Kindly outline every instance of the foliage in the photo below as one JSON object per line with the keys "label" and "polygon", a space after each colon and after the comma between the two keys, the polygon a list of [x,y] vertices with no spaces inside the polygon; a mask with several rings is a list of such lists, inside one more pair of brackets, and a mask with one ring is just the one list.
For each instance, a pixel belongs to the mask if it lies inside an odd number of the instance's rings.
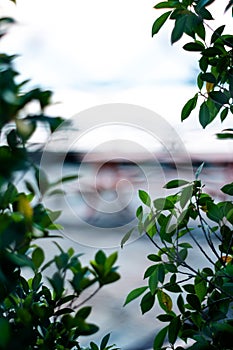
{"label": "foliage", "polygon": [[[51,102],[52,92],[38,88],[26,89],[27,81],[20,81],[19,73],[14,68],[14,57],[1,52],[0,57],[0,134],[1,138],[0,151],[0,350],[27,349],[81,349],[79,342],[79,337],[94,334],[99,327],[87,321],[92,309],[85,303],[105,285],[116,281],[120,278],[115,265],[117,253],[106,256],[103,251],[98,251],[88,266],[81,264],[80,255],[71,248],[66,251],[55,241],[58,253],[48,260],[37,239],[49,239],[62,238],[57,233],[61,226],[53,222],[60,216],[60,211],[53,211],[43,205],[44,196],[60,193],[59,184],[65,181],[72,180],[77,177],[69,176],[50,183],[46,175],[31,159],[28,144],[38,126],[47,128],[52,133],[65,121],[59,117],[50,117],[46,115],[46,108]],[[109,335],[105,335],[101,343],[100,348],[92,342],[89,350],[114,350],[114,346],[108,346]],[[14,22],[11,18],[2,18],[0,22],[9,24]],[[32,105],[37,107],[37,111],[32,114],[26,112]],[[31,173],[30,182],[23,176],[27,171]]]}
{"label": "foliage", "polygon": [[[197,83],[198,91],[191,99],[187,101],[182,110],[181,115],[182,121],[186,119],[196,107],[198,102],[200,102],[199,111],[199,121],[203,128],[209,124],[219,115],[222,122],[226,118],[228,114],[233,112],[233,72],[232,61],[233,35],[224,33],[225,24],[213,30],[208,22],[212,23],[214,19],[211,13],[207,8],[215,0],[199,0],[195,1],[189,0],[171,0],[158,3],[155,7],[157,9],[170,9],[155,20],[152,30],[152,35],[157,34],[168,18],[174,22],[174,27],[171,34],[171,44],[175,43],[185,35],[189,37],[191,41],[187,42],[183,47],[185,51],[200,53],[199,65],[200,71],[197,77]],[[231,0],[227,5],[226,10],[232,6]],[[232,138],[230,132],[228,137]]]}
{"label": "foliage", "polygon": [[[156,318],[166,324],[155,336],[153,350],[171,349],[212,350],[222,349],[227,350],[232,349],[233,319],[232,309],[233,305],[233,205],[232,197],[233,193],[233,183],[224,185],[221,190],[228,196],[229,200],[218,202],[206,192],[200,179],[203,163],[197,170],[193,181],[189,182],[182,179],[173,179],[164,186],[170,194],[163,198],[152,199],[149,194],[141,190],[139,194],[142,204],[137,210],[138,225],[134,228],[141,234],[145,233],[155,249],[148,257],[151,264],[145,272],[144,277],[147,281],[144,286],[136,288],[127,295],[125,305],[141,296],[141,301],[140,305],[143,315],[157,305],[163,311]],[[186,35],[192,40],[184,45],[182,49],[200,54],[199,64],[200,70],[197,79],[198,92],[184,106],[181,113],[181,120],[188,118],[194,109],[199,108],[199,120],[204,129],[209,124],[219,115],[222,122],[233,109],[233,72],[232,61],[233,35],[223,34],[225,26],[221,26],[211,32],[208,40],[206,33],[210,30],[209,21],[213,21],[212,13],[206,8],[215,0],[169,0],[156,4],[155,9],[170,9],[154,21],[152,35],[157,34],[168,18],[174,22],[170,42],[174,43]],[[194,250],[199,252],[200,262],[199,266],[193,265],[191,257]],[[233,137],[230,129],[218,134],[219,138]],[[122,246],[129,238],[133,229],[122,238]],[[226,11],[232,7],[232,0],[226,5]],[[204,100],[198,105],[200,99]]]}

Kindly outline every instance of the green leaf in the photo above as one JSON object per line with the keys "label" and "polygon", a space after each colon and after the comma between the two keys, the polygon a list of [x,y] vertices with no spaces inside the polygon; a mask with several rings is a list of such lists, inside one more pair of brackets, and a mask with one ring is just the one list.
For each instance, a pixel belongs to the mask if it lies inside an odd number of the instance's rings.
{"label": "green leaf", "polygon": [[133,300],[137,298],[147,290],[149,288],[146,286],[142,287],[140,287],[133,290],[129,293],[125,301],[124,306],[131,302]]}
{"label": "green leaf", "polygon": [[199,61],[199,65],[200,69],[204,72],[206,72],[207,68],[208,68],[209,62],[208,58],[204,56],[203,55]]}
{"label": "green leaf", "polygon": [[233,0],[230,0],[228,4],[225,9],[225,12],[232,7],[233,4]]}
{"label": "green leaf", "polygon": [[163,1],[165,2],[161,2],[155,5],[154,8],[157,9],[172,8],[176,7],[177,1]]}
{"label": "green leaf", "polygon": [[181,121],[186,120],[184,119],[188,118],[192,111],[193,110],[195,109],[197,103],[198,95],[199,94],[195,94],[195,96],[186,102],[182,110],[181,115]]}
{"label": "green leaf", "polygon": [[180,201],[181,208],[183,209],[190,200],[191,200],[193,192],[193,186],[191,183],[191,185],[184,187],[181,192]]}
{"label": "green leaf", "polygon": [[41,266],[45,259],[44,251],[39,247],[38,247],[33,251],[32,256],[32,260],[36,269],[37,269]]}
{"label": "green leaf", "polygon": [[172,180],[168,182],[168,183],[163,186],[164,188],[168,189],[177,188],[183,186],[187,184],[189,184],[189,182],[185,180],[177,179],[173,180]]}
{"label": "green leaf", "polygon": [[219,39],[224,30],[225,26],[226,25],[221,25],[223,26],[218,27],[213,33],[211,37],[211,44],[212,44],[218,39]]}
{"label": "green leaf", "polygon": [[222,192],[227,194],[231,196],[233,196],[233,181],[232,183],[224,185],[221,189]]}
{"label": "green leaf", "polygon": [[157,315],[157,319],[159,319],[159,321],[164,322],[169,322],[175,317],[172,315],[166,314],[162,314],[158,316]]}
{"label": "green leaf", "polygon": [[123,248],[124,244],[129,240],[132,234],[135,229],[135,227],[133,228],[131,228],[124,236],[121,241],[121,248]]}
{"label": "green leaf", "polygon": [[94,343],[92,342],[90,342],[91,350],[99,350],[98,346]]}
{"label": "green leaf", "polygon": [[148,292],[148,293],[144,295],[141,301],[140,305],[142,313],[143,314],[149,311],[153,307],[155,300],[155,295],[152,295],[151,292]]}
{"label": "green leaf", "polygon": [[156,293],[158,285],[158,280],[159,282],[158,275],[159,271],[157,267],[150,276],[149,279],[148,284],[152,295],[154,295]]}
{"label": "green leaf", "polygon": [[199,8],[208,6],[216,0],[199,0],[197,4],[198,9]]}
{"label": "green leaf", "polygon": [[182,325],[181,324],[180,316],[176,316],[178,317],[174,317],[171,321],[168,328],[168,339],[171,344],[174,344],[176,342],[178,335],[178,334],[180,330]]}
{"label": "green leaf", "polygon": [[177,305],[181,314],[184,314],[185,310],[184,304],[184,300],[182,296],[182,294],[180,294],[177,299]]}
{"label": "green leaf", "polygon": [[200,123],[204,129],[211,121],[210,114],[208,106],[206,102],[206,101],[202,103],[200,107],[199,114],[199,119]]}
{"label": "green leaf", "polygon": [[160,330],[156,336],[154,340],[153,346],[153,350],[161,350],[161,346],[162,347],[165,340],[166,334],[167,336],[168,326],[166,326],[166,327]]}
{"label": "green leaf", "polygon": [[90,306],[86,306],[84,307],[77,311],[79,312],[76,313],[76,317],[79,318],[83,319],[84,320],[90,315],[92,308]]}
{"label": "green leaf", "polygon": [[200,76],[200,78],[204,81],[211,83],[216,84],[216,80],[215,76],[211,73],[202,73]]}
{"label": "green leaf", "polygon": [[154,207],[158,210],[166,210],[173,209],[174,207],[174,203],[168,198],[157,198],[157,199],[153,201],[153,203]]}
{"label": "green leaf", "polygon": [[141,206],[139,206],[136,211],[136,217],[140,220],[142,220],[143,214],[143,207]]}
{"label": "green leaf", "polygon": [[215,102],[216,102],[221,105],[228,104],[229,100],[229,99],[226,95],[226,94],[220,91],[213,91],[209,92],[209,97]]}
{"label": "green leaf", "polygon": [[204,46],[202,43],[192,42],[185,44],[183,47],[184,50],[194,52],[202,52],[205,47]]}
{"label": "green leaf", "polygon": [[110,333],[106,335],[105,335],[102,340],[100,346],[100,350],[105,350],[106,347],[108,343],[110,337]]}
{"label": "green leaf", "polygon": [[195,287],[195,292],[201,303],[203,301],[207,293],[207,284],[205,280],[203,279],[196,279],[195,282],[194,289]]}
{"label": "green leaf", "polygon": [[11,334],[10,327],[9,323],[8,323],[7,319],[3,318],[0,318],[0,347],[3,349],[7,349],[8,347],[8,342],[10,339]]}
{"label": "green leaf", "polygon": [[157,18],[152,27],[152,37],[159,32],[159,31],[168,18],[172,11],[168,11],[163,14],[158,18]]}
{"label": "green leaf", "polygon": [[146,257],[150,260],[156,262],[160,262],[161,261],[161,257],[157,255],[154,254],[150,254]]}
{"label": "green leaf", "polygon": [[139,197],[144,204],[148,206],[152,205],[151,204],[151,199],[149,195],[146,191],[142,190],[139,190]]}
{"label": "green leaf", "polygon": [[207,202],[207,215],[209,219],[215,222],[219,223],[223,218],[223,214],[218,206],[218,205],[215,204],[211,202]]}
{"label": "green leaf", "polygon": [[201,309],[201,304],[199,299],[197,295],[193,294],[188,294],[186,298],[187,300],[187,301],[191,307],[195,310],[200,311]]}
{"label": "green leaf", "polygon": [[182,36],[185,31],[186,27],[187,16],[185,15],[182,16],[177,18],[176,22],[171,34],[171,43],[173,44],[179,40]]}

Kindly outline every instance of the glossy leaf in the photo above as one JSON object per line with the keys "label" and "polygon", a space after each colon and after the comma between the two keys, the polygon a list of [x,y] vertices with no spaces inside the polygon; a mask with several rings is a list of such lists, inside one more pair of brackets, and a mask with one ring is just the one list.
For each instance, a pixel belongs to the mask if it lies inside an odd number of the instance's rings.
{"label": "glossy leaf", "polygon": [[159,331],[156,336],[154,340],[153,346],[153,350],[161,350],[161,348],[163,345],[167,334],[168,328],[168,326],[164,328]]}
{"label": "glossy leaf", "polygon": [[167,184],[163,186],[164,188],[169,189],[181,187],[189,183],[188,181],[180,179],[174,179],[176,180],[172,180],[167,183]]}
{"label": "glossy leaf", "polygon": [[171,11],[168,11],[163,14],[158,18],[157,18],[152,27],[152,37],[159,32],[159,31],[170,15],[171,13]]}
{"label": "glossy leaf", "polygon": [[200,107],[199,114],[199,119],[200,123],[204,129],[211,121],[210,114],[208,106],[206,102],[203,102]]}
{"label": "glossy leaf", "polygon": [[181,321],[179,316],[175,317],[174,317],[171,321],[168,328],[168,339],[171,344],[174,344],[176,342],[180,328],[181,328]]}
{"label": "glossy leaf", "polygon": [[184,33],[186,28],[187,16],[183,15],[183,16],[177,18],[176,22],[171,34],[171,43],[173,44],[179,40],[180,40]]}
{"label": "glossy leaf", "polygon": [[221,105],[227,104],[229,101],[229,100],[225,93],[224,93],[220,91],[211,91],[209,94],[210,98],[214,101]]}
{"label": "glossy leaf", "polygon": [[221,189],[222,192],[227,194],[231,196],[233,196],[233,181],[232,183],[224,185]]}
{"label": "glossy leaf", "polygon": [[211,37],[211,44],[212,44],[218,39],[219,39],[224,30],[225,26],[226,25],[221,25],[223,26],[218,27],[213,33]]}
{"label": "glossy leaf", "polygon": [[148,292],[148,293],[144,295],[141,301],[140,305],[142,313],[143,314],[147,312],[152,309],[153,306],[155,301],[155,296],[150,293],[152,292]]}
{"label": "glossy leaf", "polygon": [[144,204],[148,206],[152,205],[151,204],[151,199],[149,195],[146,191],[142,190],[139,190],[139,197]]}
{"label": "glossy leaf", "polygon": [[129,293],[125,301],[124,306],[126,305],[133,300],[137,298],[145,292],[148,288],[147,286],[143,286],[145,287],[140,287],[133,290]]}
{"label": "glossy leaf", "polygon": [[181,119],[182,121],[189,117],[189,116],[191,113],[195,108],[197,103],[198,95],[199,94],[195,94],[195,96],[186,102],[182,110],[181,115]]}
{"label": "glossy leaf", "polygon": [[185,44],[183,47],[184,50],[194,52],[199,52],[203,51],[204,47],[205,48],[203,44],[199,42],[200,43],[196,42],[192,42]]}

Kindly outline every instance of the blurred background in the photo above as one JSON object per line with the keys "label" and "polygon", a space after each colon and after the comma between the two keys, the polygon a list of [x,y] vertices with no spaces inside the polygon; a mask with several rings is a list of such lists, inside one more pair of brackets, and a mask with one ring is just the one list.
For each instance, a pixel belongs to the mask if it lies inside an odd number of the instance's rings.
{"label": "blurred background", "polygon": [[[17,6],[8,0],[0,0],[0,16],[12,16],[18,22],[1,41],[1,51],[20,55],[16,60],[16,66],[24,79],[31,79],[29,84],[54,91],[53,104],[47,112],[51,115],[59,115],[74,122],[73,127],[56,139],[47,141],[42,131],[37,134],[36,142],[46,142],[46,150],[41,163],[51,178],[55,178],[59,174],[78,173],[81,179],[66,186],[68,195],[60,200],[50,201],[48,205],[65,210],[60,222],[64,225],[65,239],[61,242],[65,246],[73,245],[77,250],[85,253],[84,259],[90,259],[98,248],[119,251],[119,262],[122,278],[115,287],[108,287],[90,302],[95,306],[92,320],[100,324],[102,330],[96,335],[97,339],[111,330],[113,341],[124,350],[148,350],[158,326],[156,319],[156,310],[141,317],[138,301],[123,309],[124,298],[134,288],[144,285],[143,273],[148,263],[146,257],[153,249],[145,238],[135,235],[124,249],[120,249],[120,241],[129,228],[133,226],[136,208],[139,203],[137,193],[139,188],[147,190],[149,184],[152,197],[161,196],[161,188],[166,181],[179,175],[190,178],[196,167],[205,161],[202,177],[210,193],[220,195],[219,190],[224,183],[232,181],[232,163],[231,141],[216,140],[215,133],[231,125],[228,119],[222,124],[217,120],[204,130],[199,125],[196,111],[184,123],[180,122],[180,113],[183,106],[196,92],[195,84],[198,55],[181,50],[183,42],[170,46],[170,23],[154,38],[150,37],[152,25],[160,12],[154,9],[155,1],[131,0],[84,0],[29,0],[17,0]],[[103,121],[95,112],[95,107],[112,104],[129,105],[152,111],[153,117],[143,119],[135,126],[127,114],[124,120],[110,114]],[[215,5],[218,16],[216,25],[225,23],[232,29],[230,11],[224,15],[225,2],[217,1]],[[87,118],[85,110],[94,111]],[[193,256],[194,264],[199,263],[198,257]],[[167,139],[160,138],[161,134],[167,135]],[[157,121],[160,129],[156,133]],[[177,149],[179,158],[174,157]],[[55,248],[51,244],[50,253]]]}

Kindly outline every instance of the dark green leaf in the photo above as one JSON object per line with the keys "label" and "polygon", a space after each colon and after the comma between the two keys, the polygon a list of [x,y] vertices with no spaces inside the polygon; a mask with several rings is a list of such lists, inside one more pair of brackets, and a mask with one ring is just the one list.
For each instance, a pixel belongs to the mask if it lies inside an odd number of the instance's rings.
{"label": "dark green leaf", "polygon": [[172,315],[166,314],[162,314],[158,316],[157,315],[157,319],[159,319],[159,321],[164,322],[169,322],[175,317]]}
{"label": "dark green leaf", "polygon": [[232,196],[233,194],[233,181],[232,183],[224,185],[221,189],[222,192]]}
{"label": "dark green leaf", "polygon": [[224,30],[225,26],[226,25],[221,25],[223,26],[218,27],[213,33],[211,37],[211,44],[213,44],[219,37],[220,39],[220,37]]}
{"label": "dark green leaf", "polygon": [[165,2],[161,2],[155,5],[154,8],[157,9],[172,8],[176,7],[177,2],[175,1],[163,1]]}
{"label": "dark green leaf", "polygon": [[192,284],[187,284],[183,286],[183,289],[187,292],[192,294],[196,294],[195,293],[194,285]]}
{"label": "dark green leaf", "polygon": [[92,308],[88,306],[86,306],[84,307],[77,311],[79,312],[76,313],[76,317],[86,320],[85,319],[90,315]]}
{"label": "dark green leaf", "polygon": [[189,183],[188,181],[179,179],[174,179],[176,180],[172,180],[168,182],[168,183],[163,186],[164,188],[169,189],[180,187],[185,185]]}
{"label": "dark green leaf", "polygon": [[185,44],[183,47],[184,50],[193,52],[197,52],[201,51],[199,52],[203,51],[204,47],[205,48],[203,44],[201,43],[194,42],[190,42],[190,43]]}
{"label": "dark green leaf", "polygon": [[153,307],[155,300],[155,296],[150,293],[152,292],[148,292],[148,293],[144,295],[141,301],[140,305],[142,313],[143,314],[147,312]]}
{"label": "dark green leaf", "polygon": [[182,36],[185,31],[186,27],[187,16],[185,15],[180,16],[182,17],[178,17],[176,21],[173,29],[171,35],[171,43],[173,44],[179,40]]}
{"label": "dark green leaf", "polygon": [[220,91],[212,91],[208,93],[210,94],[209,95],[211,99],[215,102],[216,102],[221,105],[227,104],[229,102],[229,98],[226,95],[226,94]]}
{"label": "dark green leaf", "polygon": [[184,298],[183,300],[182,294],[180,294],[177,299],[177,305],[181,314],[183,314],[185,311],[184,302]]}
{"label": "dark green leaf", "polygon": [[32,260],[36,269],[37,269],[41,266],[44,261],[45,257],[44,252],[40,247],[38,247],[33,251],[32,256]]}
{"label": "dark green leaf", "polygon": [[199,94],[195,94],[195,96],[186,102],[182,110],[181,115],[181,119],[182,121],[189,117],[190,113],[195,109],[197,103],[198,95]]}
{"label": "dark green leaf", "polygon": [[10,340],[11,334],[10,325],[7,320],[7,319],[2,317],[1,319],[0,317],[0,347],[3,349],[7,349],[8,347],[8,341]]}
{"label": "dark green leaf", "polygon": [[157,18],[152,27],[152,37],[159,32],[159,31],[168,18],[171,13],[171,11],[168,11],[163,14],[158,18]]}
{"label": "dark green leaf", "polygon": [[201,310],[201,304],[199,298],[198,299],[197,295],[193,294],[188,294],[186,298],[188,303],[189,303],[189,304],[194,310],[199,311]]}
{"label": "dark green leaf", "polygon": [[206,102],[206,101],[202,103],[200,107],[199,114],[199,119],[200,123],[204,129],[211,121],[210,114],[208,106]]}
{"label": "dark green leaf", "polygon": [[215,222],[219,223],[223,218],[223,214],[218,206],[218,205],[215,204],[211,202],[207,202],[207,214],[208,218]]}
{"label": "dark green leaf", "polygon": [[149,254],[147,257],[148,259],[152,261],[157,262],[161,261],[161,257],[157,255],[153,254]]}
{"label": "dark green leaf", "polygon": [[41,283],[42,277],[41,273],[36,273],[32,281],[32,288],[35,292],[38,288],[39,289]]}
{"label": "dark green leaf", "polygon": [[161,350],[161,346],[162,347],[165,340],[166,334],[167,336],[168,326],[166,326],[166,327],[159,331],[154,340],[153,346],[153,350]]}
{"label": "dark green leaf", "polygon": [[229,108],[227,107],[223,109],[220,115],[221,122],[223,122],[226,118],[229,111]]}
{"label": "dark green leaf", "polygon": [[181,321],[179,316],[177,316],[172,319],[169,325],[168,332],[168,339],[171,344],[174,344],[176,342],[180,328],[181,328]]}
{"label": "dark green leaf", "polygon": [[232,7],[233,4],[233,0],[230,0],[228,4],[225,9],[225,12]]}
{"label": "dark green leaf", "polygon": [[133,290],[129,293],[125,301],[124,306],[133,300],[137,298],[147,290],[149,288],[146,286],[142,287],[140,287]]}
{"label": "dark green leaf", "polygon": [[197,4],[198,9],[199,8],[208,6],[216,0],[199,0]]}
{"label": "dark green leaf", "polygon": [[207,69],[209,64],[208,58],[204,56],[203,55],[199,61],[199,65],[200,69],[204,72],[206,72]]}
{"label": "dark green leaf", "polygon": [[200,78],[204,81],[211,83],[216,84],[216,80],[215,76],[211,73],[202,73],[200,76]]}
{"label": "dark green leaf", "polygon": [[108,343],[110,337],[110,333],[106,335],[105,335],[102,340],[100,346],[100,350],[105,350],[106,347]]}

